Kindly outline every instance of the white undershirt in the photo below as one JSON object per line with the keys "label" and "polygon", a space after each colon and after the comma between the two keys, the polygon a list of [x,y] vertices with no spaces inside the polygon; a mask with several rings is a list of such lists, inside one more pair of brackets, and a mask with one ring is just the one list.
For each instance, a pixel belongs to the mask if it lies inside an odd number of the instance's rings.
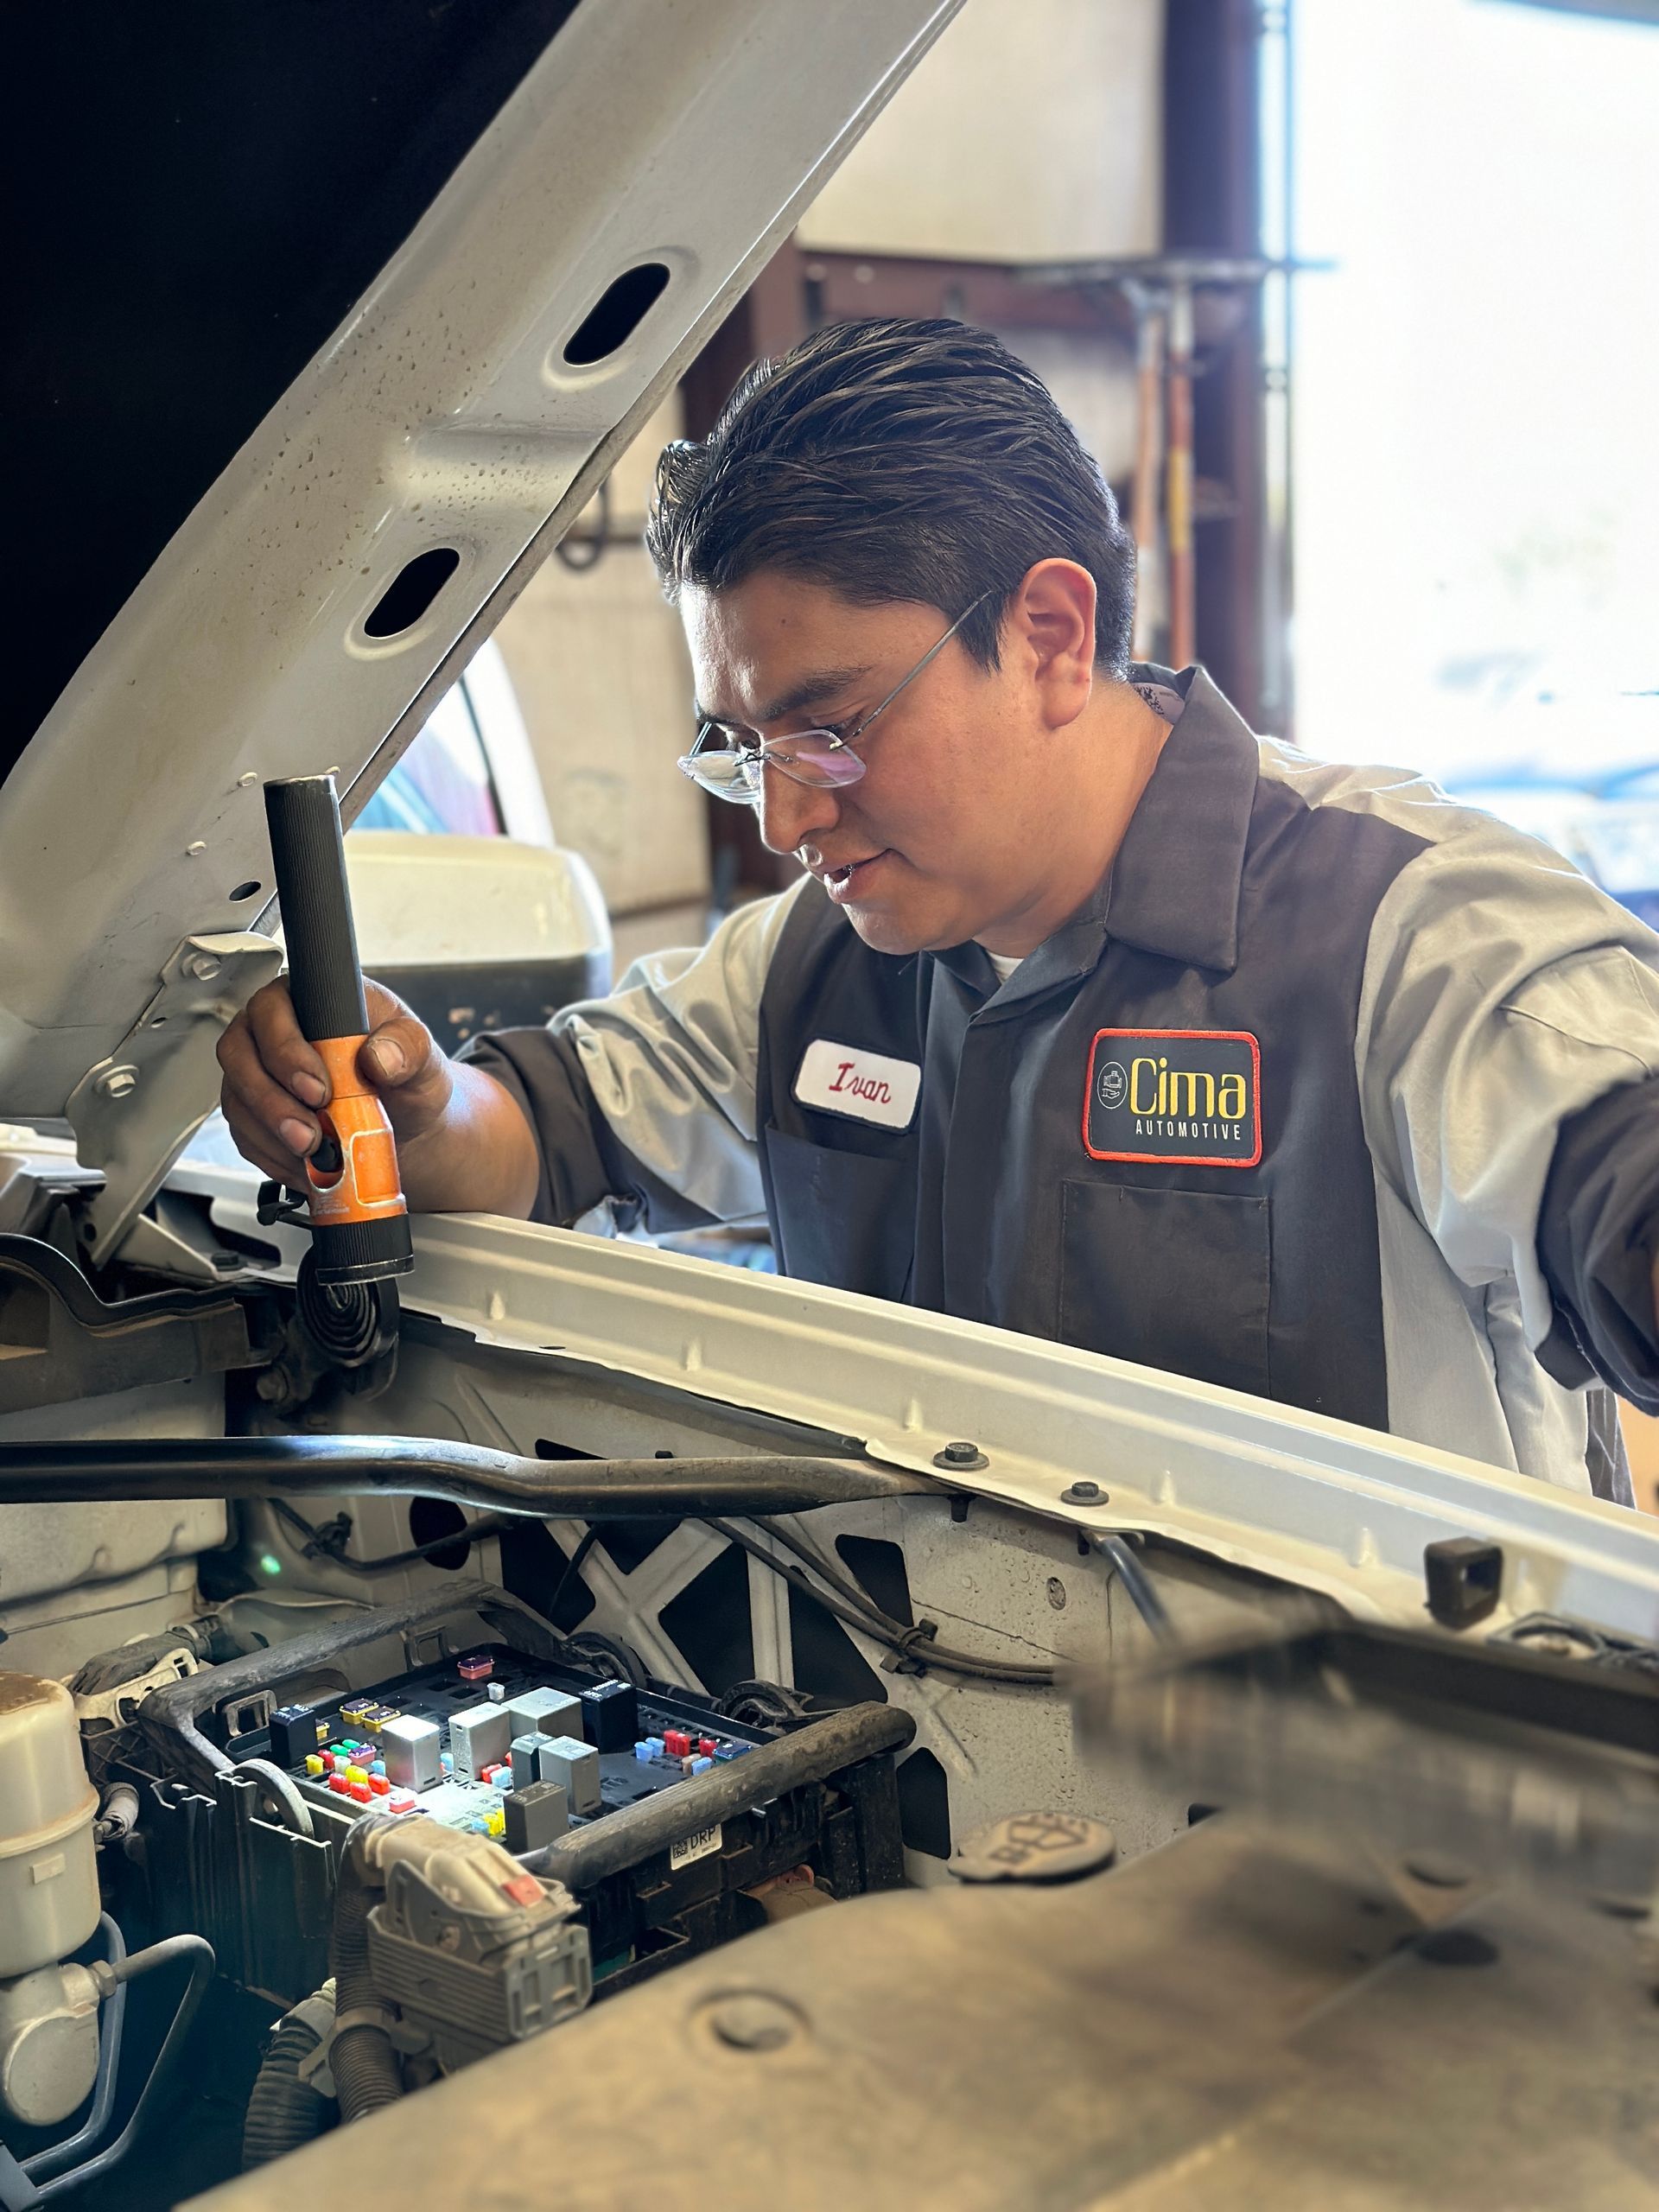
{"label": "white undershirt", "polygon": [[1000,956],[988,951],[988,955],[997,974],[999,985],[1006,984],[1020,963],[1024,956]]}

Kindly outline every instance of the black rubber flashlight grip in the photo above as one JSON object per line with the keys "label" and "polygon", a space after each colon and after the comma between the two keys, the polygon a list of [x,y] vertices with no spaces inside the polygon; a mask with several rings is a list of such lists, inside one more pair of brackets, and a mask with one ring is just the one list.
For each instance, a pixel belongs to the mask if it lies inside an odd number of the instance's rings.
{"label": "black rubber flashlight grip", "polygon": [[339,805],[331,774],[270,781],[264,786],[268,824],[288,962],[289,989],[301,1031],[308,1040],[363,1037],[370,1027],[348,892]]}

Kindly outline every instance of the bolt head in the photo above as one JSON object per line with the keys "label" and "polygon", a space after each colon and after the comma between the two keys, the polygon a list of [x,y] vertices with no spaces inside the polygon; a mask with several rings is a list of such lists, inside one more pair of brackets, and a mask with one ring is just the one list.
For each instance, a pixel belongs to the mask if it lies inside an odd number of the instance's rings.
{"label": "bolt head", "polygon": [[127,1065],[106,1070],[98,1079],[96,1088],[102,1096],[113,1098],[121,1098],[131,1094],[139,1081],[137,1069]]}
{"label": "bolt head", "polygon": [[758,2053],[777,2050],[793,2040],[805,2024],[792,2005],[766,1992],[734,1993],[718,1999],[707,2013],[708,2024],[719,2042],[731,2050]]}
{"label": "bolt head", "polygon": [[1081,1478],[1070,1484],[1061,1494],[1062,1502],[1071,1503],[1086,1503],[1098,1502],[1103,1495],[1099,1484],[1092,1479]]}
{"label": "bolt head", "polygon": [[933,1458],[933,1464],[942,1469],[976,1471],[988,1465],[988,1460],[975,1442],[964,1439],[948,1442]]}
{"label": "bolt head", "polygon": [[1064,1610],[1067,1602],[1067,1595],[1064,1583],[1058,1577],[1052,1577],[1047,1580],[1046,1589],[1047,1601],[1055,1611]]}
{"label": "bolt head", "polygon": [[184,973],[193,980],[204,982],[215,979],[220,972],[222,963],[217,957],[200,952],[188,955],[183,963]]}

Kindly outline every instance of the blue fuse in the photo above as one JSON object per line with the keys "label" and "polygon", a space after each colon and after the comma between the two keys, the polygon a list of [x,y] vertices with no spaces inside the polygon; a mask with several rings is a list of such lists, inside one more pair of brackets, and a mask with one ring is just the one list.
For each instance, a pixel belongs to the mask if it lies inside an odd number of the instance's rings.
{"label": "blue fuse", "polygon": [[652,1759],[660,1758],[664,1755],[665,1746],[664,1738],[659,1736],[652,1736],[644,1739],[649,1750],[649,1755]]}
{"label": "blue fuse", "polygon": [[510,1764],[497,1769],[492,1778],[493,1787],[499,1791],[505,1792],[512,1790],[514,1786],[514,1777]]}
{"label": "blue fuse", "polygon": [[640,1739],[635,1743],[633,1749],[636,1760],[642,1764],[650,1764],[655,1756],[649,1739]]}
{"label": "blue fuse", "polygon": [[714,1764],[713,1758],[706,1756],[700,1756],[691,1759],[690,1770],[694,1775],[710,1770]]}
{"label": "blue fuse", "polygon": [[386,1773],[386,1767],[384,1759],[375,1759],[371,1763],[370,1769],[371,1775],[384,1777]]}

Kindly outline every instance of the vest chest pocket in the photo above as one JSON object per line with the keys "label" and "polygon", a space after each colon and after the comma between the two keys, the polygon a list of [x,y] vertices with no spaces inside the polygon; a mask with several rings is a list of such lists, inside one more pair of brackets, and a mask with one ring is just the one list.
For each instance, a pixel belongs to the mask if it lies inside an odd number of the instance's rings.
{"label": "vest chest pocket", "polygon": [[895,1300],[902,1299],[910,1272],[914,1241],[913,1155],[911,1148],[880,1154],[815,1144],[767,1126],[763,1131],[780,1270],[787,1275]]}
{"label": "vest chest pocket", "polygon": [[1270,1264],[1268,1202],[1264,1196],[1132,1187],[1101,1182],[1070,1181],[1063,1186],[1059,1337],[1080,1347],[1262,1396],[1269,1394],[1268,1325]]}

